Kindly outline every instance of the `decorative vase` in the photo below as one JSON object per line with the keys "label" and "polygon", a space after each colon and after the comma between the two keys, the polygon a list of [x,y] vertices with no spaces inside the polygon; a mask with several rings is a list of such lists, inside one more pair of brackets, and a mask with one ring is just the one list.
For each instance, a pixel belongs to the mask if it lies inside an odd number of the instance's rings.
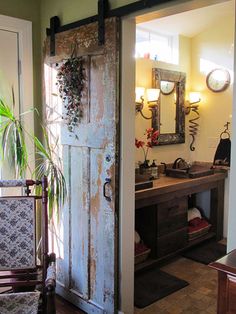
{"label": "decorative vase", "polygon": [[139,170],[140,174],[144,175],[144,174],[146,175],[151,174],[151,170],[149,164],[149,160],[145,160],[142,164],[139,165]]}

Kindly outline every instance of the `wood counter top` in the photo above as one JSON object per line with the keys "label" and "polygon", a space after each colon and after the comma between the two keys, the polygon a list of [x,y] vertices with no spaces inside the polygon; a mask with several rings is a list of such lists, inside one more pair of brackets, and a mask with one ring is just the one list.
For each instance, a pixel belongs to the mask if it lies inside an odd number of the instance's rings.
{"label": "wood counter top", "polygon": [[209,266],[217,270],[236,276],[236,250],[234,250],[232,251],[220,259],[216,261],[211,263]]}
{"label": "wood counter top", "polygon": [[220,259],[216,261],[211,263],[210,266],[218,271],[218,290],[217,311],[218,314],[227,314],[225,313],[231,314],[236,313],[236,250],[233,250],[225,256]]}
{"label": "wood counter top", "polygon": [[191,179],[187,178],[175,178],[171,177],[163,176],[158,179],[153,181],[153,187],[148,189],[136,191],[135,194],[136,209],[144,205],[141,201],[150,200],[147,205],[153,203],[150,199],[160,197],[160,196],[164,197],[164,195],[168,194],[168,199],[175,198],[184,194],[189,194],[199,192],[217,187],[218,182],[222,182],[227,176],[227,172],[217,172],[217,173],[210,175],[198,178]]}

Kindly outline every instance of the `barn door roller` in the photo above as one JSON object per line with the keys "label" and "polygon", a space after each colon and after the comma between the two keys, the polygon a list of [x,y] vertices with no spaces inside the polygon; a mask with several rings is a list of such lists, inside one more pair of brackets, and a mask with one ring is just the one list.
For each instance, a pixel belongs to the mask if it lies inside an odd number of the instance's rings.
{"label": "barn door roller", "polygon": [[55,16],[50,19],[50,32],[51,30],[50,35],[50,56],[55,56],[55,35],[57,31],[60,26],[60,22],[59,17]]}
{"label": "barn door roller", "polygon": [[105,19],[107,15],[107,13],[109,9],[109,5],[108,0],[98,0],[98,41],[99,45],[104,45],[105,41]]}
{"label": "barn door roller", "polygon": [[[105,41],[105,19],[109,10],[109,4],[108,0],[98,0],[98,14],[96,19],[98,22],[98,44],[100,45],[104,45]],[[50,35],[50,56],[55,56],[55,34],[61,31],[59,30],[60,26],[60,20],[58,16],[55,16],[50,19],[50,27],[49,31],[47,28],[47,35]],[[81,24],[81,25],[90,23],[94,21],[94,17],[91,17],[91,20],[89,17],[87,23],[85,23]]]}

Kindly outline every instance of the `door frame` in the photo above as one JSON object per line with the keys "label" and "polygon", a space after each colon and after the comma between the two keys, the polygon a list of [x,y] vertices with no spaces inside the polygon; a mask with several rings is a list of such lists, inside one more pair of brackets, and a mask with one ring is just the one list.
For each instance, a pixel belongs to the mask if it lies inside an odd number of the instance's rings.
{"label": "door frame", "polygon": [[[120,223],[119,228],[119,263],[120,267],[119,298],[120,300],[119,313],[133,313],[134,307],[134,301],[133,297],[134,293],[134,239],[135,217],[134,197],[135,175],[135,147],[134,143],[135,133],[135,110],[134,101],[135,97],[134,93],[135,89],[135,61],[134,57],[135,35],[136,24],[135,18],[142,15],[158,11],[158,18],[171,15],[228,1],[229,0],[195,0],[189,1],[181,0],[179,1],[172,1],[138,12],[127,17],[122,18],[122,39],[121,62],[121,142],[120,169],[120,215],[119,219]],[[233,234],[236,222],[236,213],[233,206],[236,202],[236,195],[233,191],[232,187],[236,185],[236,139],[234,138],[232,142],[232,157],[230,180],[229,212],[228,241],[229,241],[228,250],[236,249],[236,239],[233,239]],[[233,97],[233,113],[232,126],[234,134],[236,134],[236,97]],[[234,80],[233,89],[235,95],[236,88],[236,84]],[[234,58],[236,59],[236,44],[234,47]],[[234,64],[234,71],[236,74],[236,61]],[[235,33],[235,43],[236,41],[236,31]]]}
{"label": "door frame", "polygon": [[[0,15],[0,29],[16,33],[18,38],[19,74],[19,111],[20,113],[28,111],[34,107],[33,98],[33,67],[32,44],[32,22],[25,20],[4,15]],[[24,122],[27,126],[27,130],[30,134],[34,134],[34,123],[33,112],[24,116]],[[30,152],[33,152],[29,156],[29,164],[31,169],[34,169],[34,164],[35,160],[34,155],[34,146],[32,141],[26,139],[26,144]],[[27,172],[26,176],[31,176],[31,174]]]}

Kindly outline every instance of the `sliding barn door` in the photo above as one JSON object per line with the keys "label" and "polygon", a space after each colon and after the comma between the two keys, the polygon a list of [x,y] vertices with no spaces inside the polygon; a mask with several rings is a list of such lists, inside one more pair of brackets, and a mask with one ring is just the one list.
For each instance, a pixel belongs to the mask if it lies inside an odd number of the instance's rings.
{"label": "sliding barn door", "polygon": [[[44,83],[46,115],[47,123],[51,131],[50,139],[53,145],[59,139],[57,150],[57,155],[61,157],[63,172],[66,178],[68,190],[68,200],[61,213],[59,223],[55,217],[53,224],[53,240],[52,247],[57,255],[57,292],[65,298],[89,313],[116,313],[117,255],[117,209],[119,186],[118,188],[119,128],[119,102],[118,98],[119,88],[119,57],[118,53],[119,45],[118,21],[114,19],[108,19],[105,25],[105,46],[98,46],[97,22],[76,29],[56,34],[56,57],[49,57],[49,37],[45,46],[44,71]],[[80,122],[71,133],[62,118],[66,100],[62,101],[58,91],[57,78],[58,69],[63,62],[70,57],[73,51],[78,56],[83,57],[85,78],[82,101],[83,114]]]}

